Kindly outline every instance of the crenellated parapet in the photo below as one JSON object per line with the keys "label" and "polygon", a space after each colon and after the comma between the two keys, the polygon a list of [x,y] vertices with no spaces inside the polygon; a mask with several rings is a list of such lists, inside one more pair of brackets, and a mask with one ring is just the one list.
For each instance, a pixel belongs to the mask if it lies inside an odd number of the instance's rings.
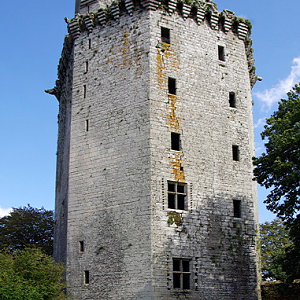
{"label": "crenellated parapet", "polygon": [[219,12],[215,3],[211,1],[198,1],[188,0],[184,1],[176,0],[170,0],[166,2],[162,0],[141,0],[137,1],[133,0],[123,0],[119,1],[115,1],[109,6],[105,8],[101,8],[96,12],[88,13],[84,15],[78,14],[72,19],[67,19],[69,33],[70,33],[75,40],[83,30],[88,30],[90,33],[96,25],[104,26],[108,21],[113,20],[117,21],[121,15],[128,14],[132,14],[134,10],[145,9],[155,10],[162,9],[171,14],[177,11],[184,19],[189,18],[193,18],[199,25],[206,19],[213,30],[222,30],[225,32],[232,30],[240,39],[244,40],[250,35],[251,29],[251,25],[249,21],[245,19],[236,17],[233,12],[226,10]]}
{"label": "crenellated parapet", "polygon": [[96,11],[85,14],[76,14],[74,18],[70,19],[65,19],[68,26],[69,35],[66,36],[62,53],[58,68],[58,79],[56,83],[56,87],[46,92],[56,95],[59,101],[60,88],[63,83],[66,70],[70,60],[70,54],[72,50],[74,40],[80,36],[82,32],[86,31],[90,33],[98,26],[103,27],[112,22],[117,22],[122,15],[132,15],[134,11],[143,10],[163,10],[165,13],[172,14],[176,12],[184,19],[191,18],[199,25],[203,24],[206,20],[210,26],[214,30],[222,31],[226,34],[231,31],[241,40],[244,41],[248,63],[248,67],[251,85],[254,86],[258,78],[255,72],[252,43],[250,38],[251,30],[251,25],[250,21],[236,16],[233,12],[228,10],[218,11],[217,6],[213,1],[189,0],[179,1],[181,0],[123,0],[119,1],[89,0],[81,0],[76,3],[78,9],[87,5],[92,4],[106,5],[106,8],[100,8]]}
{"label": "crenellated parapet", "polygon": [[[258,78],[255,72],[252,44],[250,37],[251,31],[251,25],[250,21],[243,18],[236,17],[233,12],[226,10],[219,12],[216,5],[213,1],[189,0],[171,0],[167,1],[163,0],[128,0],[114,1],[82,0],[80,4],[82,6],[98,3],[108,5],[104,8],[100,8],[95,12],[91,12],[84,15],[78,14],[72,19],[66,19],[68,26],[68,30],[71,36],[74,40],[80,36],[81,32],[85,31],[92,32],[95,27],[100,26],[104,26],[110,21],[118,21],[121,15],[127,14],[131,15],[136,10],[146,9],[149,10],[163,10],[170,14],[177,12],[185,19],[192,18],[199,25],[206,21],[208,22],[213,30],[220,30],[226,33],[231,31],[240,39],[244,41],[248,60],[249,73],[252,87],[253,87]],[[106,3],[112,3],[109,5]]]}

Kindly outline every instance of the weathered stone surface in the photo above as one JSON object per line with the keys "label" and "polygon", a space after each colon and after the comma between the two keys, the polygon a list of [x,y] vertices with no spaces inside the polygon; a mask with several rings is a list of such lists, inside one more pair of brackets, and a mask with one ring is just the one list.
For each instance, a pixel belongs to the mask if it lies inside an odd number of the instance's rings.
{"label": "weathered stone surface", "polygon": [[[63,66],[57,85],[60,91],[60,105],[57,175],[55,257],[67,264],[66,277],[70,299],[78,300],[87,299],[119,300],[190,299],[257,300],[256,228],[257,224],[256,186],[252,180],[252,165],[251,158],[254,154],[251,89],[244,37],[245,27],[241,26],[238,33],[233,32],[226,22],[226,32],[201,20],[198,24],[185,10],[185,19],[179,12],[167,13],[163,8],[133,9],[128,1],[117,17],[92,25],[78,20],[90,20],[79,16],[68,24],[77,36],[70,35],[74,46],[63,55]],[[173,287],[173,257],[190,259],[190,290],[181,290]],[[168,208],[168,181],[187,183],[186,210],[176,210]],[[180,133],[181,151],[171,150],[171,132]],[[161,27],[170,28],[170,45],[161,41]],[[176,95],[168,94],[168,76],[176,80]],[[234,218],[233,200],[241,200],[241,217]],[[239,145],[239,161],[232,160],[232,145]],[[235,92],[236,108],[229,106],[229,92]],[[218,46],[225,48],[225,61],[219,61]],[[84,272],[89,271],[89,284],[85,283]],[[84,245],[84,251],[80,250],[81,241]],[[98,15],[92,20],[100,20]]]}

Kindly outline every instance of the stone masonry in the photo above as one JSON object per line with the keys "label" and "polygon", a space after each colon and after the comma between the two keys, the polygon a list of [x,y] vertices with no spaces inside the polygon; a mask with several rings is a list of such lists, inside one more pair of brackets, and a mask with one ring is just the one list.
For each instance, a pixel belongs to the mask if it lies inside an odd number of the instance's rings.
{"label": "stone masonry", "polygon": [[67,21],[69,33],[66,37],[58,70],[58,79],[55,87],[47,92],[55,95],[59,101],[59,122],[56,197],[55,259],[66,265],[67,292],[71,300],[158,300],[184,299],[259,300],[257,252],[257,204],[255,184],[252,180],[252,158],[254,151],[251,89],[257,78],[254,70],[250,34],[250,23],[227,10],[220,12],[212,1],[193,1],[127,0],[118,2],[107,0],[76,0],[76,17]]}

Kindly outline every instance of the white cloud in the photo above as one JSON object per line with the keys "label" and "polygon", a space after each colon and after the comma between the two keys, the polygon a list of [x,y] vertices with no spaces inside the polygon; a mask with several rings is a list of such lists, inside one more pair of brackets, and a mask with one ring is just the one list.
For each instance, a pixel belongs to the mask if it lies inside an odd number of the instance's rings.
{"label": "white cloud", "polygon": [[279,102],[281,98],[286,98],[286,94],[290,91],[295,84],[300,82],[300,57],[298,57],[293,59],[293,65],[291,66],[291,70],[289,75],[284,79],[279,82],[278,84],[271,88],[263,91],[255,93],[255,96],[261,101],[268,107],[269,107],[275,103]]}
{"label": "white cloud", "polygon": [[9,214],[12,210],[12,208],[4,208],[0,207],[0,218],[1,218]]}
{"label": "white cloud", "polygon": [[261,126],[265,124],[266,117],[262,117],[264,118],[259,118],[254,125],[254,127],[255,129],[260,127]]}

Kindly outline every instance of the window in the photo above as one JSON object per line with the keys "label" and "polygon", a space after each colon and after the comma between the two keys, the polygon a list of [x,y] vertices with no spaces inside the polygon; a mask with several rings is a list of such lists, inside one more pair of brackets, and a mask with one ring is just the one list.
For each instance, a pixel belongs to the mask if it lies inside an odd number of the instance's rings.
{"label": "window", "polygon": [[237,218],[241,218],[241,200],[233,200],[233,209],[234,217]]}
{"label": "window", "polygon": [[84,271],[84,282],[85,284],[89,284],[90,282],[90,276],[89,271]]}
{"label": "window", "polygon": [[191,272],[190,263],[191,261],[188,259],[181,259],[173,258],[173,287],[179,289],[190,289]]}
{"label": "window", "polygon": [[83,85],[83,98],[86,98],[86,91],[87,93],[86,85]]}
{"label": "window", "polygon": [[235,161],[239,161],[239,146],[235,145],[232,145],[232,150],[233,160]]}
{"label": "window", "polygon": [[79,252],[82,253],[84,252],[84,241],[79,241]]}
{"label": "window", "polygon": [[230,107],[235,108],[236,108],[236,99],[235,94],[234,92],[230,92],[229,95],[229,103]]}
{"label": "window", "polygon": [[85,73],[89,72],[88,71],[88,61],[86,61],[85,64]]}
{"label": "window", "polygon": [[91,45],[92,45],[91,39],[88,40],[88,45],[89,49],[91,49]]}
{"label": "window", "polygon": [[179,133],[171,132],[171,150],[181,151],[180,150],[180,135]]}
{"label": "window", "polygon": [[168,208],[173,209],[185,210],[186,208],[186,199],[187,195],[186,186],[187,186],[186,183],[172,182],[168,182]]}
{"label": "window", "polygon": [[176,79],[168,77],[168,93],[171,94],[176,95]]}
{"label": "window", "polygon": [[224,61],[225,61],[225,49],[224,47],[219,45],[218,48],[218,54],[219,60]]}
{"label": "window", "polygon": [[165,43],[170,44],[170,29],[163,27],[161,27],[161,41]]}
{"label": "window", "polygon": [[86,120],[85,125],[85,130],[88,131],[89,131],[89,120]]}

